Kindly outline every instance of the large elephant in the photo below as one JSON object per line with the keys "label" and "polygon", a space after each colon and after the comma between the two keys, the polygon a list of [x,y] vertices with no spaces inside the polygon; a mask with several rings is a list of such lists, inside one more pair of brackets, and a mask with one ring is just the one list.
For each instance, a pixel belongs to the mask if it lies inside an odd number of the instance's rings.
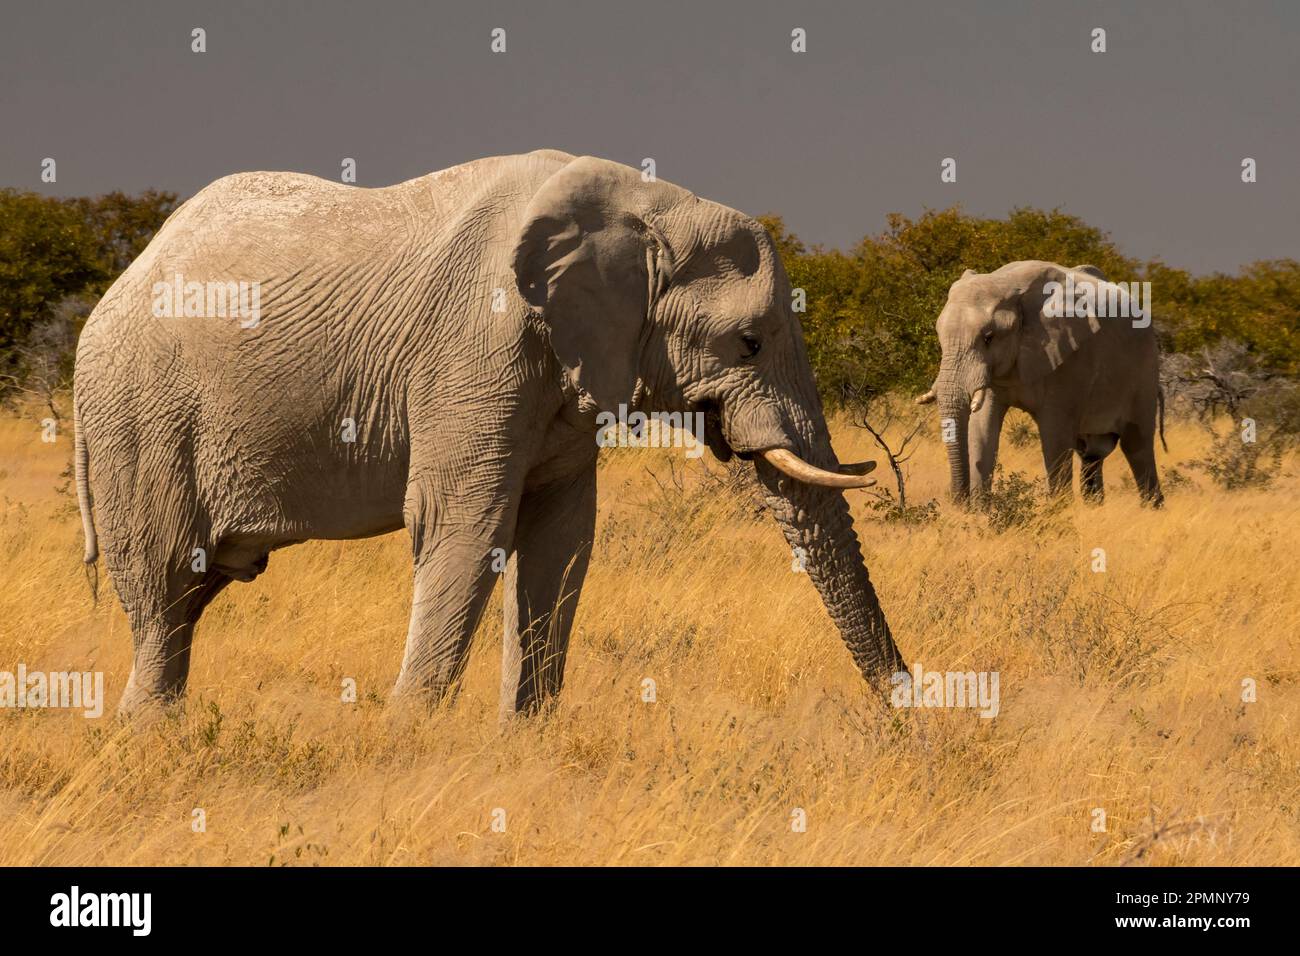
{"label": "large elephant", "polygon": [[[133,631],[134,663],[120,710],[184,693],[194,626],[204,608],[232,580],[248,581],[265,569],[270,551],[308,539],[351,539],[408,529],[414,556],[414,595],[403,663],[394,692],[440,699],[461,673],[470,639],[496,579],[492,561],[507,554],[502,712],[533,711],[561,687],[570,628],[594,535],[597,413],[627,405],[661,412],[706,412],[707,443],[717,456],[749,458],[789,546],[802,549],[807,571],[862,674],[876,679],[902,663],[861,555],[842,489],[867,485],[863,467],[840,466],[831,445],[781,260],[757,221],[614,162],[547,150],[476,161],[387,188],[363,189],[290,173],[247,173],[219,179],[183,205],[99,303],[80,338],[75,378],[76,481],[90,564],[101,549]],[[213,289],[254,308],[226,314],[213,299]]]}
{"label": "large elephant", "polygon": [[1068,268],[1044,261],[1020,261],[983,275],[969,270],[953,285],[936,325],[942,351],[941,369],[932,389],[918,399],[920,403],[938,402],[949,464],[953,498],[963,502],[988,490],[995,467],[1001,426],[1008,408],[1024,409],[1038,425],[1050,490],[1065,493],[1072,487],[1074,454],[1081,457],[1081,488],[1086,498],[1099,501],[1103,495],[1102,460],[1119,444],[1131,468],[1143,500],[1159,507],[1163,500],[1155,464],[1154,443],[1159,415],[1163,434],[1158,345],[1149,316],[1149,306],[1091,266]]}

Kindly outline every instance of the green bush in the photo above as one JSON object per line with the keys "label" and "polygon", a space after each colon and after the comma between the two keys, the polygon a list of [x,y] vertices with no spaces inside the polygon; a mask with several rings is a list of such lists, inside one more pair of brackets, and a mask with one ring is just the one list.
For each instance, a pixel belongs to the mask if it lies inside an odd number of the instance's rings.
{"label": "green bush", "polygon": [[1011,529],[1026,526],[1041,518],[1045,510],[1050,510],[1051,502],[1045,499],[1041,484],[1026,479],[1016,472],[1005,473],[999,464],[990,487],[977,501],[977,506],[987,519],[989,529],[995,533],[1001,533]]}
{"label": "green bush", "polygon": [[[65,338],[62,331],[71,314],[79,321],[71,331],[73,342],[89,309],[70,309],[68,303],[94,303],[143,249],[177,204],[176,194],[149,190],[136,197],[117,192],[94,198],[59,199],[11,189],[0,189],[0,377],[0,384],[22,379],[29,364],[48,365],[42,351]],[[61,364],[66,355],[48,356],[50,364]]]}
{"label": "green bush", "polygon": [[1234,432],[1214,433],[1211,448],[1203,458],[1193,463],[1193,467],[1203,471],[1222,489],[1227,491],[1267,487],[1274,481],[1280,468],[1284,447],[1276,441],[1246,443]]}

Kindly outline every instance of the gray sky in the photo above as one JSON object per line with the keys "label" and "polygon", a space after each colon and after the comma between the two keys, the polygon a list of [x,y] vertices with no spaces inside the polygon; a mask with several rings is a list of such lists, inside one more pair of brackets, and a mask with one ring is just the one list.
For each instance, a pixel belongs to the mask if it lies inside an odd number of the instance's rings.
{"label": "gray sky", "polygon": [[[891,210],[911,215],[961,202],[970,213],[1001,216],[1015,205],[1059,206],[1110,232],[1124,251],[1197,271],[1230,270],[1258,258],[1300,257],[1300,2],[842,2],[449,0],[437,3],[360,0],[111,3],[5,0],[0,34],[0,184],[66,196],[157,187],[188,195],[224,173],[285,168],[337,179],[344,156],[357,159],[359,185],[385,185],[475,158],[548,146],[638,164],[653,156],[660,177],[750,213],[778,212],[804,240],[841,248],[882,229]],[[1258,162],[1258,183],[1242,184],[1240,163],[1248,155]],[[507,29],[507,53],[489,52],[491,28]],[[1106,28],[1108,53],[1090,53],[1091,29]],[[957,159],[957,184],[940,183],[940,161]],[[40,183],[40,162],[56,158],[58,183]],[[807,29],[807,53],[790,52],[792,28]],[[190,52],[190,30],[207,30],[207,53]]]}

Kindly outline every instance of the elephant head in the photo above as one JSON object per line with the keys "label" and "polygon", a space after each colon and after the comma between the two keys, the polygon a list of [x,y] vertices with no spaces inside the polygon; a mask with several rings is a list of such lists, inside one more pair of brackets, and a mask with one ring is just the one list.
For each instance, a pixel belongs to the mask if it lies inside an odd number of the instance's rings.
{"label": "elephant head", "polygon": [[705,415],[707,444],[723,461],[735,454],[753,461],[767,500],[792,548],[800,549],[808,573],[863,674],[874,678],[898,669],[901,661],[863,561],[842,489],[872,483],[858,475],[870,468],[838,465],[799,327],[791,307],[791,287],[771,238],[756,220],[661,181],[646,181],[638,170],[584,156],[553,173],[534,195],[525,212],[513,262],[518,290],[548,325],[552,349],[576,387],[604,412],[636,404],[656,412],[699,412]]}
{"label": "elephant head", "polygon": [[[968,501],[971,491],[971,467],[967,433],[971,415],[979,411],[995,386],[1032,386],[1057,369],[1101,329],[1094,304],[1105,276],[1093,266],[1079,266],[1069,269],[1044,261],[1015,262],[986,275],[967,270],[950,288],[947,302],[937,320],[936,328],[942,351],[940,370],[933,387],[917,400],[921,404],[937,401],[941,422],[950,422],[952,430],[945,438],[953,499],[960,502]],[[1089,293],[1064,308],[1063,291],[1068,288]]]}

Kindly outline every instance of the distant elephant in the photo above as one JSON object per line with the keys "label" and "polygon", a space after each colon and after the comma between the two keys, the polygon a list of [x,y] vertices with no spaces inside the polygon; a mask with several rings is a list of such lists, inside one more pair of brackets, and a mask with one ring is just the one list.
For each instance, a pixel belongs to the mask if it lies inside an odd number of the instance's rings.
{"label": "distant elephant", "polygon": [[995,466],[1001,427],[1008,408],[1025,410],[1037,422],[1050,491],[1067,493],[1072,486],[1074,453],[1081,457],[1081,489],[1089,500],[1103,498],[1102,461],[1118,443],[1128,461],[1143,500],[1158,507],[1163,501],[1153,452],[1158,419],[1163,442],[1163,397],[1160,389],[1158,344],[1150,320],[1150,303],[1134,302],[1123,285],[1110,284],[1095,266],[1077,266],[1071,269],[1043,261],[1012,262],[987,275],[968,270],[950,289],[948,300],[936,323],[943,357],[934,387],[918,399],[921,404],[937,400],[947,448],[953,498],[961,502],[988,491]]}
{"label": "distant elephant", "polygon": [[386,188],[356,188],[293,173],[246,173],[220,179],[183,204],[97,305],[79,341],[75,377],[75,476],[90,564],[101,549],[133,632],[134,660],[121,711],[184,693],[194,626],[204,608],[232,580],[249,581],[265,569],[270,551],[308,539],[352,539],[408,529],[414,556],[414,599],[396,692],[440,700],[462,672],[471,636],[506,559],[502,715],[535,710],[561,687],[572,619],[595,535],[597,414],[626,407],[705,415],[707,444],[718,457],[752,459],[764,495],[864,676],[876,679],[902,663],[866,568],[842,489],[867,486],[866,466],[839,466],[831,444],[782,263],[765,229],[755,220],[614,162],[544,150],[472,162]]}

